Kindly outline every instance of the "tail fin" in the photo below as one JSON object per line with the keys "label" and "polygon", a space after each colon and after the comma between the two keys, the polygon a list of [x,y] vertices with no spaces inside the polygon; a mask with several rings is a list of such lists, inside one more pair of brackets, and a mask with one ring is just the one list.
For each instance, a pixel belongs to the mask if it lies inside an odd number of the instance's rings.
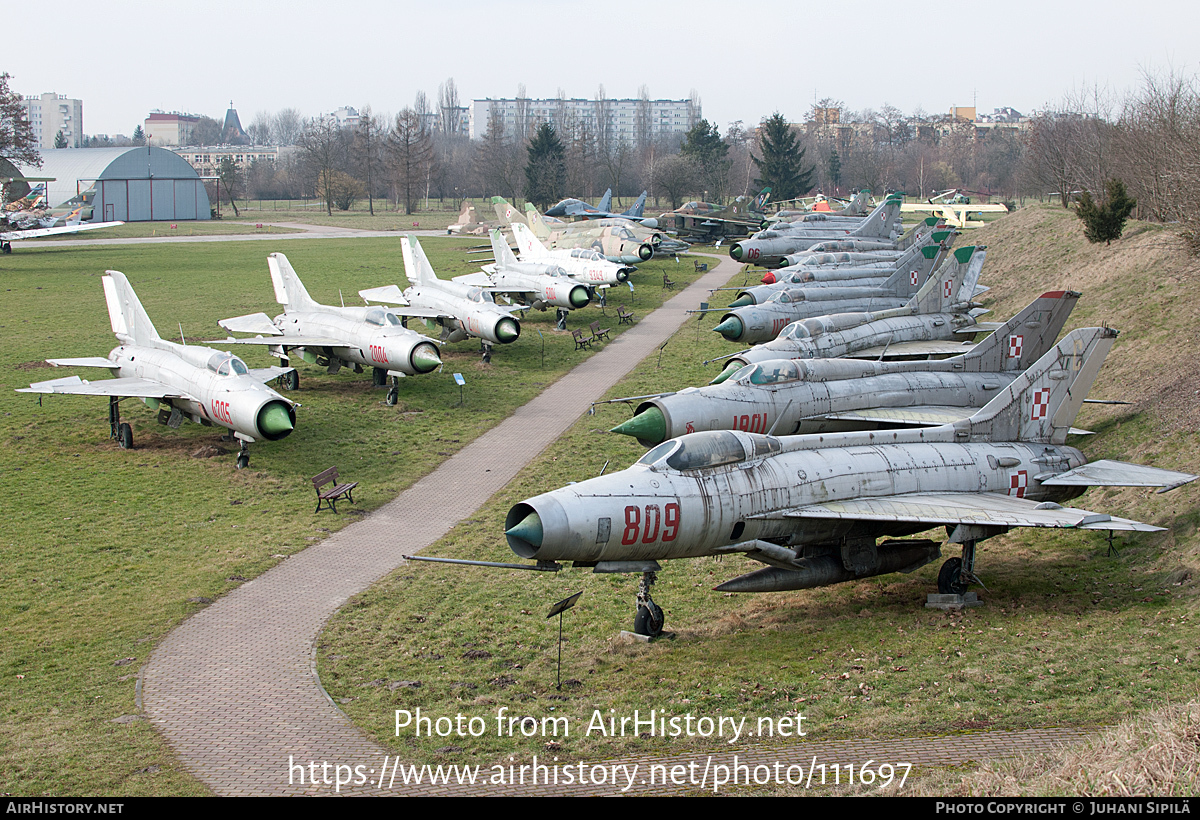
{"label": "tail fin", "polygon": [[402,255],[407,279],[411,284],[416,285],[422,284],[437,280],[437,276],[417,240],[413,235],[402,236]]}
{"label": "tail fin", "polygon": [[750,207],[751,210],[761,212],[765,209],[771,195],[771,187],[766,185],[755,198]]}
{"label": "tail fin", "polygon": [[518,261],[499,230],[493,229],[489,233],[494,256],[498,270],[504,270],[514,267]]}
{"label": "tail fin", "polygon": [[524,224],[514,222],[512,229],[519,252],[523,261],[535,261],[549,255],[549,251],[538,239],[533,232]]}
{"label": "tail fin", "polygon": [[528,224],[535,236],[542,240],[548,240],[551,235],[551,231],[544,221],[541,214],[532,203],[526,203],[526,217]]}
{"label": "tail fin", "polygon": [[304,309],[317,304],[310,296],[285,255],[281,253],[270,253],[268,257],[268,264],[277,302],[282,305],[294,309]]}
{"label": "tail fin", "polygon": [[1018,371],[1027,369],[1050,350],[1070,315],[1081,294],[1073,291],[1054,291],[1043,294],[978,344],[973,350],[959,357],[965,372],[983,372]]}
{"label": "tail fin", "polygon": [[457,224],[465,227],[471,225],[477,224],[477,218],[475,209],[468,199],[464,199],[460,213],[457,219]]}
{"label": "tail fin", "polygon": [[120,341],[131,344],[147,345],[160,339],[158,334],[124,273],[109,269],[102,279],[112,330]]}
{"label": "tail fin", "polygon": [[964,422],[969,428],[956,434],[970,441],[1019,441],[1056,444],[1063,443],[1118,332],[1109,328],[1087,328],[1072,331],[1052,349],[1012,382],[1004,391]]}
{"label": "tail fin", "polygon": [[498,196],[494,196],[491,201],[498,219],[505,225],[512,225],[517,223],[526,224],[526,219],[518,212],[516,208],[503,198]]}
{"label": "tail fin", "polygon": [[611,211],[612,195],[612,191],[610,187],[605,193],[596,207],[601,211],[607,212]]}
{"label": "tail fin", "polygon": [[900,214],[901,204],[900,199],[893,197],[889,197],[872,212],[861,226],[851,232],[850,236],[861,238],[884,238],[891,235],[893,225]]}
{"label": "tail fin", "polygon": [[916,313],[925,314],[965,310],[974,293],[986,255],[985,246],[965,246],[955,250],[950,258],[923,285],[906,306]]}
{"label": "tail fin", "polygon": [[885,282],[882,287],[891,289],[898,298],[912,298],[927,280],[944,248],[939,245],[926,245],[920,248],[913,247],[914,254],[906,254],[898,260],[897,269]]}
{"label": "tail fin", "polygon": [[635,219],[640,219],[644,214],[644,208],[648,192],[643,191],[632,207],[620,215]]}
{"label": "tail fin", "polygon": [[869,211],[870,193],[869,189],[864,188],[855,194],[851,201],[844,210],[845,215],[865,215]]}

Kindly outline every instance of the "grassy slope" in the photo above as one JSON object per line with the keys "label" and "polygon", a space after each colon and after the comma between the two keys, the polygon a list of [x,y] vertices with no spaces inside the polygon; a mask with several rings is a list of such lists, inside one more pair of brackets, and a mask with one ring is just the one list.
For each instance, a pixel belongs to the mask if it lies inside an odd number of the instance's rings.
{"label": "grassy slope", "polygon": [[[112,719],[135,713],[135,675],[163,634],[202,605],[349,521],[351,516],[313,515],[312,475],[335,463],[346,480],[360,481],[356,513],[382,504],[580,361],[569,334],[553,331],[553,312],[530,311],[518,343],[496,348],[491,366],[480,364],[476,346],[469,342],[444,347],[445,372],[402,381],[400,406],[388,409],[366,375],[328,374],[302,363],[297,432],[280,442],[252,445],[251,469],[235,473],[232,444],[219,442],[219,431],[186,423],[176,431],[155,424],[153,412],[132,399],[121,406],[134,428],[135,450],[125,453],[108,441],[105,400],[66,396],[35,397],[11,392],[30,383],[72,373],[43,365],[45,357],[103,356],[114,346],[99,280],[107,267],[125,271],[163,337],[178,338],[179,323],[190,341],[223,337],[216,320],[257,311],[276,312],[264,258],[269,251],[285,251],[317,301],[358,304],[357,289],[404,280],[397,238],[341,241],[225,243],[21,249],[0,261],[6,305],[0,323],[0,467],[5,478],[6,525],[0,544],[0,792],[23,794],[186,794],[204,792],[146,722],[114,724]],[[633,308],[640,313],[661,300],[661,272],[685,282],[694,278],[689,264],[670,261],[643,264]],[[471,271],[462,251],[479,240],[436,239],[423,244],[442,276]],[[225,447],[231,454],[207,459],[189,456],[207,445]],[[449,374],[456,370],[467,376],[465,409]],[[262,350],[237,351],[254,367],[271,362]],[[590,306],[568,324],[583,327],[600,313]],[[542,369],[539,330],[545,337],[545,365]]]}
{"label": "grassy slope", "polygon": [[[1138,490],[1092,490],[1076,504],[1164,525],[1168,532],[1116,541],[1122,553],[1109,558],[1103,534],[1023,530],[981,544],[978,568],[988,587],[985,607],[958,614],[923,610],[924,595],[935,588],[937,562],[910,576],[892,575],[820,590],[757,596],[718,595],[711,586],[754,567],[739,557],[673,562],[660,575],[655,594],[678,638],[649,646],[617,644],[614,634],[631,623],[635,578],[573,571],[549,575],[416,565],[401,570],[334,616],[318,647],[322,682],[358,723],[393,750],[419,760],[485,764],[513,753],[520,761],[546,752],[545,739],[392,737],[392,709],[420,707],[430,715],[493,715],[500,705],[533,717],[569,716],[574,733],[550,748],[564,761],[663,749],[706,748],[701,742],[581,737],[593,710],[665,709],[670,714],[757,716],[803,713],[814,736],[895,736],[986,728],[1105,724],[1164,702],[1196,697],[1200,678],[1200,633],[1196,629],[1196,581],[1176,585],[1178,567],[1198,569],[1200,487],[1190,485],[1165,496]],[[1131,223],[1128,237],[1110,247],[1089,246],[1075,217],[1052,208],[1032,208],[968,234],[967,240],[989,245],[987,303],[1006,318],[1043,291],[1070,287],[1085,292],[1070,326],[1106,323],[1124,330],[1092,393],[1095,397],[1132,399],[1134,407],[1086,406],[1078,424],[1098,433],[1078,443],[1091,458],[1110,457],[1196,472],[1200,463],[1194,426],[1199,345],[1189,323],[1200,305],[1178,240],[1161,228]],[[604,410],[582,420],[483,510],[428,552],[453,557],[513,560],[499,534],[510,503],[598,472],[606,460],[622,468],[643,452],[632,441],[603,433],[625,414]],[[613,395],[633,395],[703,383],[697,360],[731,348],[687,327],[664,350],[662,367],[646,362]],[[563,696],[554,693],[555,627],[542,618],[548,604],[582,588],[586,594],[567,618]],[[390,690],[385,684],[397,680],[421,683]]]}

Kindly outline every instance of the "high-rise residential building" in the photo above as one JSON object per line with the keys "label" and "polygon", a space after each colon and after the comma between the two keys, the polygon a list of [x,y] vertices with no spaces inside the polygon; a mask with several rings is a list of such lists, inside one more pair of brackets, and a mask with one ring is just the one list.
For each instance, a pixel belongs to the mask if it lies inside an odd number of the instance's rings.
{"label": "high-rise residential building", "polygon": [[470,110],[470,135],[472,139],[483,138],[493,111],[503,119],[506,135],[530,136],[540,123],[547,122],[563,133],[585,128],[591,134],[601,136],[605,134],[614,142],[625,141],[635,145],[642,140],[653,142],[663,137],[682,136],[703,118],[698,99],[674,100],[624,99],[519,99],[475,99]]}
{"label": "high-rise residential building", "polygon": [[82,101],[51,92],[35,96],[26,96],[22,99],[40,149],[54,149],[57,132],[62,131],[68,147],[77,148],[82,145],[83,131]]}

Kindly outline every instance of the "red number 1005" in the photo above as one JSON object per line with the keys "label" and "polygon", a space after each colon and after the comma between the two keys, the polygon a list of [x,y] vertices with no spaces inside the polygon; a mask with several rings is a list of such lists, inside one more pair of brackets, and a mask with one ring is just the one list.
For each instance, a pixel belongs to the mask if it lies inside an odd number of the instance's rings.
{"label": "red number 1005", "polygon": [[625,507],[625,526],[621,544],[630,545],[640,541],[647,544],[659,540],[666,542],[675,540],[679,531],[680,508],[678,503],[670,502],[660,509],[659,505],[653,504],[640,508],[632,505]]}

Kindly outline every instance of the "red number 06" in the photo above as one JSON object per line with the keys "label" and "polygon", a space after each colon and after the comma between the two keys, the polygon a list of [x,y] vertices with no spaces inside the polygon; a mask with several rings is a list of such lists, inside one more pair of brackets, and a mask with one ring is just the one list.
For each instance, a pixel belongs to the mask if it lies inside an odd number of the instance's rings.
{"label": "red number 06", "polygon": [[[674,541],[678,534],[680,519],[680,508],[677,502],[669,502],[661,510],[658,504],[647,505],[644,509],[633,505],[625,507],[625,527],[623,531],[621,544],[630,545],[640,541],[647,544],[660,540],[666,542]],[[643,519],[646,524],[643,529]]]}

